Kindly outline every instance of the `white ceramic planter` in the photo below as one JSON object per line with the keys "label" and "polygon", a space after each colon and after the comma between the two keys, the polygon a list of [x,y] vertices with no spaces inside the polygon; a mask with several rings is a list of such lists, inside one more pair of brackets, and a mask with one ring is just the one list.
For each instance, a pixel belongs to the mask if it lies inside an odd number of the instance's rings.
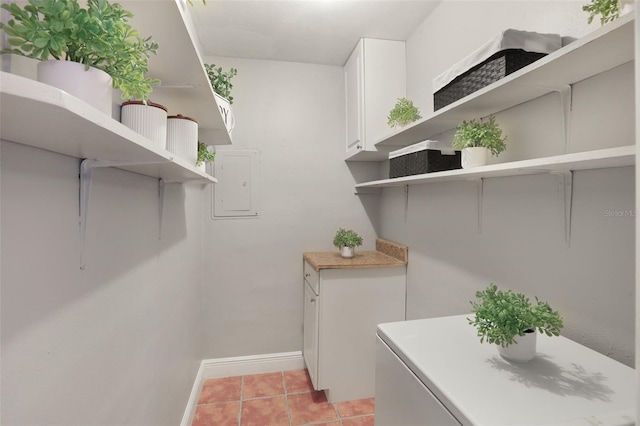
{"label": "white ceramic planter", "polygon": [[50,60],[37,63],[37,81],[53,86],[66,92],[80,99],[104,113],[110,116],[112,115],[112,78],[104,71],[91,67],[87,71],[83,64],[77,62],[60,60]]}
{"label": "white ceramic planter", "polygon": [[489,155],[489,149],[482,147],[470,147],[468,148],[463,148],[461,155],[461,162],[462,168],[469,168],[483,166],[487,164]]}
{"label": "white ceramic planter", "polygon": [[185,160],[190,164],[195,166],[197,161],[198,141],[198,125],[197,121],[189,117],[180,115],[167,117],[167,144],[166,149],[181,158]]}
{"label": "white ceramic planter", "polygon": [[216,93],[214,93],[216,101],[226,127],[229,133],[231,133],[235,125],[235,118],[229,101]]}
{"label": "white ceramic planter", "polygon": [[510,361],[522,363],[532,361],[536,355],[536,340],[537,333],[535,332],[526,333],[522,336],[515,336],[515,343],[504,347],[498,346],[498,353],[504,358]]}
{"label": "white ceramic planter", "polygon": [[355,250],[353,247],[349,247],[343,246],[340,251],[341,257],[346,258],[353,258],[355,255]]}
{"label": "white ceramic planter", "polygon": [[162,149],[166,149],[167,135],[167,108],[161,105],[149,102],[145,105],[142,101],[127,101],[122,104],[121,113],[121,122],[128,127],[150,140],[154,142]]}

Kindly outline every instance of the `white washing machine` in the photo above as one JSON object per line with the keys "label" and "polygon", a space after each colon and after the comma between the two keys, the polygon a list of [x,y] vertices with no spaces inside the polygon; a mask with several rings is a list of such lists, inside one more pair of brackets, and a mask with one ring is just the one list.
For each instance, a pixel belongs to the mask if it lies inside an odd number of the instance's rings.
{"label": "white washing machine", "polygon": [[477,425],[495,426],[542,425],[634,425],[637,400],[635,370],[601,354],[563,337],[537,336],[537,356],[532,362],[521,364],[508,362],[500,357],[494,345],[480,343],[474,327],[467,323],[469,315],[456,316],[382,324],[378,326],[375,397],[376,401],[375,426],[444,426]]}

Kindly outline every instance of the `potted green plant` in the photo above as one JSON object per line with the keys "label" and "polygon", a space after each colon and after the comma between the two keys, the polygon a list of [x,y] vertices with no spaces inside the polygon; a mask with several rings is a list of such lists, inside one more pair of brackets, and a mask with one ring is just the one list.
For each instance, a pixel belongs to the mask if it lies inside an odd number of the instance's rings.
{"label": "potted green plant", "polygon": [[223,120],[228,131],[231,132],[235,124],[235,119],[230,105],[233,104],[233,96],[231,96],[231,91],[233,87],[231,80],[237,73],[237,69],[231,68],[225,72],[222,67],[218,67],[214,64],[205,64],[204,66],[215,95],[216,102],[221,113]]}
{"label": "potted green plant", "polygon": [[551,336],[558,336],[563,326],[563,321],[559,313],[551,308],[547,302],[541,302],[537,297],[535,306],[523,293],[516,293],[511,290],[505,291],[498,290],[496,285],[492,283],[485,289],[475,293],[477,301],[471,301],[472,311],[475,315],[474,319],[468,318],[469,323],[477,328],[477,333],[480,338],[481,343],[485,341],[489,343],[498,345],[499,354],[507,359],[518,362],[527,362],[535,357],[536,331]]}
{"label": "potted green plant", "polygon": [[588,24],[591,24],[595,17],[599,15],[601,24],[601,26],[618,18],[625,8],[631,8],[633,4],[633,0],[593,0],[588,4],[583,6],[582,10],[590,14],[587,20]]}
{"label": "potted green plant", "polygon": [[340,249],[340,253],[343,258],[350,258],[354,257],[355,253],[355,247],[361,246],[363,241],[362,237],[354,231],[350,229],[346,230],[340,227],[339,229],[334,237],[333,242],[334,246]]}
{"label": "potted green plant", "polygon": [[480,120],[463,121],[456,129],[452,144],[453,149],[462,150],[462,167],[467,168],[485,165],[487,162],[489,153],[495,156],[497,156],[506,149],[506,136],[503,137],[502,131],[495,121],[495,117],[492,114],[488,119]]}
{"label": "potted green plant", "polygon": [[214,161],[215,157],[215,152],[209,151],[209,147],[205,144],[201,142],[198,142],[198,152],[196,165],[204,170],[206,167],[206,163]]}
{"label": "potted green plant", "polygon": [[[5,23],[0,23],[0,28],[6,32],[10,48],[4,49],[0,53],[12,53],[41,61],[38,65],[38,80],[51,84],[46,74],[52,67],[64,67],[63,71],[57,75],[69,75],[69,68],[73,66],[84,71],[99,70],[107,74],[111,80],[107,83],[122,91],[122,99],[137,98],[146,102],[153,85],[159,84],[159,80],[147,78],[149,56],[157,52],[158,45],[150,37],[144,38],[127,22],[134,16],[119,4],[110,3],[106,0],[87,0],[86,7],[81,7],[77,0],[30,0],[23,8],[16,3],[2,4],[2,8],[8,11],[12,18]],[[80,98],[90,102],[95,97],[95,93],[87,93],[87,88],[82,86],[75,90],[73,85],[90,73],[85,72],[78,77],[74,74],[62,89]],[[111,113],[111,88],[108,87],[108,99],[108,113]]]}
{"label": "potted green plant", "polygon": [[394,108],[390,112],[388,116],[388,125],[393,128],[401,127],[418,120],[422,118],[417,107],[415,107],[412,101],[404,97],[402,98],[398,98]]}

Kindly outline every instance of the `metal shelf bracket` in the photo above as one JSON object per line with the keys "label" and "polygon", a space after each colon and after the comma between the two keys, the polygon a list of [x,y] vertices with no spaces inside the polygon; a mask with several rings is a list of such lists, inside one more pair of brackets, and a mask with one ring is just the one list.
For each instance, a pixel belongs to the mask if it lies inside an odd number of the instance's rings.
{"label": "metal shelf bracket", "polygon": [[80,269],[84,270],[86,265],[85,260],[86,237],[87,225],[89,214],[89,203],[94,169],[98,168],[131,166],[147,164],[159,164],[171,161],[170,160],[162,161],[145,162],[135,161],[116,161],[104,160],[84,159],[80,165],[80,192],[79,196],[80,200],[79,224],[80,228]]}
{"label": "metal shelf bracket", "polygon": [[561,210],[565,241],[568,247],[570,246],[571,238],[572,203],[573,181],[573,171],[567,171],[565,172],[557,172],[551,173],[558,177],[558,192]]}
{"label": "metal shelf bracket", "polygon": [[480,178],[477,182],[477,223],[478,233],[481,234],[482,232],[482,224],[483,202],[484,178]]}

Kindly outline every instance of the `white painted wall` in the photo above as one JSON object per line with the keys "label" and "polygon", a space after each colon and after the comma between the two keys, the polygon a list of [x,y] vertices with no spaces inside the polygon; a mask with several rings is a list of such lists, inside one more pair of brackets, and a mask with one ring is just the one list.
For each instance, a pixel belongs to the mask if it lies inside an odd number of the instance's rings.
{"label": "white painted wall", "polygon": [[344,85],[342,68],[294,63],[215,58],[208,58],[205,62],[238,69],[238,75],[234,78],[233,107],[237,125],[233,133],[234,146],[258,148],[261,152],[261,216],[257,219],[221,220],[205,220],[206,275],[202,303],[204,334],[204,358],[211,358],[301,350],[303,297],[302,274],[302,252],[307,251],[335,250],[331,242],[338,227],[353,228],[363,236],[365,250],[374,250],[376,233],[371,223],[377,223],[377,197],[359,198],[354,193],[355,175],[366,172],[366,165],[354,165],[351,171],[344,161]]}
{"label": "white painted wall", "polygon": [[115,169],[95,170],[87,237],[86,270],[80,271],[78,214],[79,178],[79,160],[2,140],[1,151],[1,348],[2,354],[0,423],[7,425],[99,424],[108,425],[177,425],[180,421],[201,359],[198,308],[202,275],[201,242],[203,190],[201,186],[167,185],[164,213],[164,230],[159,240],[158,180]]}
{"label": "white painted wall", "polygon": [[[636,258],[636,339],[636,366],[640,366],[640,264]],[[636,168],[636,253],[640,252],[640,234],[637,230],[640,229],[640,171]],[[640,9],[636,7],[635,12],[635,54],[636,58],[640,57]],[[640,158],[640,121],[636,118],[636,158]],[[638,388],[636,398],[640,401],[640,369],[636,368],[637,373],[636,377]],[[636,107],[640,106],[640,85],[636,83]],[[636,75],[640,75],[640,61],[636,61]],[[637,405],[636,419],[640,419],[640,404]]]}
{"label": "white painted wall", "polygon": [[[409,245],[408,286],[408,317],[412,319],[466,313],[475,292],[491,282],[546,300],[563,314],[566,324],[563,334],[629,365],[634,365],[634,311],[635,221],[633,217],[612,216],[606,212],[634,209],[634,167],[576,172],[574,178],[572,238],[570,248],[565,243],[557,178],[549,175],[485,179],[482,228],[478,233],[476,185],[470,182],[410,186],[406,223],[403,188],[384,189],[381,199],[381,236]],[[432,109],[431,79],[503,28],[534,30],[578,37],[597,27],[586,25],[586,14],[580,10],[582,3],[571,1],[444,1],[407,42],[408,94],[425,112]],[[634,65],[628,64],[575,85],[569,152],[633,144],[635,114],[633,92]],[[507,151],[494,161],[506,161],[565,153],[559,98],[552,94],[496,115],[509,138]]]}

